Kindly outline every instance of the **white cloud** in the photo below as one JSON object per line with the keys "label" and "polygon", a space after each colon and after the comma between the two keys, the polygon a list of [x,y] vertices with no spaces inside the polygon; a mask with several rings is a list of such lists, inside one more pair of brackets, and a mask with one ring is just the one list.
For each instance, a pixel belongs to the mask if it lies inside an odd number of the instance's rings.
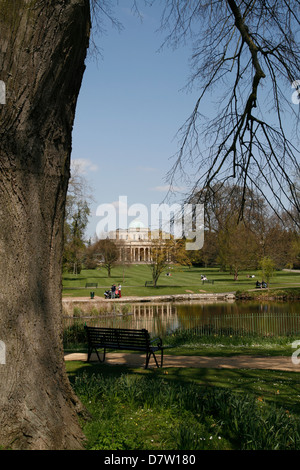
{"label": "white cloud", "polygon": [[93,163],[89,159],[79,158],[80,159],[75,159],[71,161],[71,171],[76,173],[78,174],[85,175],[88,173],[98,171],[98,166]]}

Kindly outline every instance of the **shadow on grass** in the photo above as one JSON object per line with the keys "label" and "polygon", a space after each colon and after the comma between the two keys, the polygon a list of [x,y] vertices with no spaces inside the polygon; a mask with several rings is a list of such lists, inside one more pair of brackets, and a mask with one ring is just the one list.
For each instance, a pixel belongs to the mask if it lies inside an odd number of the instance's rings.
{"label": "shadow on grass", "polygon": [[166,382],[179,384],[184,387],[193,384],[197,384],[203,387],[214,387],[228,389],[237,393],[254,395],[258,399],[267,403],[273,403],[297,414],[300,415],[300,403],[299,399],[300,381],[300,375],[296,372],[274,371],[276,370],[230,369],[194,368],[153,368],[145,369],[141,367],[135,368],[122,365],[113,365],[94,362],[90,363],[78,361],[67,361],[66,368],[70,382],[74,383],[75,377],[84,374],[88,376],[97,375],[101,375],[105,377],[117,378],[123,375],[133,375],[143,377],[148,377],[152,380],[157,380],[158,386],[162,379]]}

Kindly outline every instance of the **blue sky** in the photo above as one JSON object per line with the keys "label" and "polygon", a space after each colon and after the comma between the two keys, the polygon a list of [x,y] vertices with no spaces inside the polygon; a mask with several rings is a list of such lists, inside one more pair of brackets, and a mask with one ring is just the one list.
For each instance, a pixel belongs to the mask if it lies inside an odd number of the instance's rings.
{"label": "blue sky", "polygon": [[96,41],[102,52],[102,56],[96,61],[91,58],[86,61],[87,66],[79,96],[73,134],[72,162],[81,162],[85,177],[93,189],[94,202],[91,206],[92,211],[86,237],[94,236],[99,219],[96,215],[97,207],[102,204],[109,204],[117,202],[120,196],[127,196],[128,206],[135,204],[143,204],[149,207],[152,203],[160,204],[166,195],[168,186],[166,176],[172,165],[172,157],[178,149],[177,132],[191,112],[197,98],[196,91],[189,93],[183,89],[188,81],[190,51],[188,46],[174,51],[167,47],[159,51],[165,35],[157,32],[160,25],[161,9],[158,5],[151,8],[142,7],[143,22],[131,10],[132,0],[122,0],[116,10],[116,14],[125,29],[120,32],[107,26],[107,34],[97,36]]}
{"label": "blue sky", "polygon": [[[115,13],[124,28],[121,32],[106,25],[106,34],[97,36],[96,41],[103,54],[96,61],[89,57],[79,97],[73,133],[72,161],[80,164],[85,177],[92,188],[94,201],[91,206],[91,216],[87,231],[87,238],[94,237],[100,217],[96,215],[97,208],[104,204],[118,205],[119,198],[126,196],[128,207],[138,204],[146,206],[150,214],[151,204],[161,204],[168,193],[168,183],[166,177],[174,162],[174,156],[179,149],[179,140],[175,135],[190,115],[199,96],[196,88],[188,92],[186,88],[190,74],[189,61],[192,52],[190,44],[175,50],[165,47],[161,50],[164,39],[164,33],[158,32],[164,2],[155,2],[153,7],[147,7],[140,1],[143,22],[131,10],[133,0],[121,0],[116,3]],[[181,182],[176,182],[178,191],[172,202],[181,202],[189,188],[185,188]],[[201,112],[209,115],[215,99],[212,95],[211,101],[202,102]],[[292,140],[297,144],[293,122],[288,119],[284,121],[292,136]],[[290,100],[294,90],[290,84],[286,84],[284,92]],[[266,113],[270,107],[269,98],[266,94]],[[130,223],[134,218],[133,216],[126,221]],[[127,226],[116,223],[123,229]],[[193,170],[189,169],[189,173],[193,176]]]}

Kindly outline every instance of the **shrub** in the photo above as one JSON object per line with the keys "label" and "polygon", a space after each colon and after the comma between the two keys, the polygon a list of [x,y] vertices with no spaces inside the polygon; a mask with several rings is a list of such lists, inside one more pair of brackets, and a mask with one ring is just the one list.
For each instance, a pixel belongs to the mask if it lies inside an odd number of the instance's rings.
{"label": "shrub", "polygon": [[84,328],[84,326],[82,322],[77,322],[79,323],[74,323],[73,325],[65,327],[63,331],[63,341],[64,347],[69,347],[80,344],[85,343],[86,343],[86,334]]}

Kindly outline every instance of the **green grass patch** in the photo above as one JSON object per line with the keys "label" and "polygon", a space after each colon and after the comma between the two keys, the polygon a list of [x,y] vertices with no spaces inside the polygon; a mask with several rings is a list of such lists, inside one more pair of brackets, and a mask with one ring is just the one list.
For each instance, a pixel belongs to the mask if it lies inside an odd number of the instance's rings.
{"label": "green grass patch", "polygon": [[268,298],[272,297],[276,299],[288,300],[293,299],[300,299],[300,287],[293,287],[277,288],[276,287],[269,289],[257,289],[257,291],[249,291],[245,290],[236,292],[236,296],[240,299],[247,299],[262,300],[267,297]]}
{"label": "green grass patch", "polygon": [[201,335],[193,334],[193,332],[185,330],[180,330],[166,337],[163,343],[173,346],[165,352],[170,355],[203,356],[221,356],[226,357],[230,356],[243,355],[270,356],[291,356],[295,349],[292,348],[292,343],[299,337],[278,336],[242,335],[226,333],[222,334]]}
{"label": "green grass patch", "polygon": [[[104,297],[104,290],[110,288],[113,283],[121,283],[122,287],[122,294],[128,296],[145,296],[185,294],[189,291],[196,293],[204,291],[208,293],[237,292],[254,291],[253,297],[262,293],[255,291],[255,283],[258,278],[260,281],[260,275],[258,271],[242,271],[239,275],[238,281],[234,281],[233,276],[230,272],[220,272],[219,268],[206,268],[190,267],[172,268],[171,272],[171,276],[162,275],[159,279],[157,288],[151,287],[145,287],[145,281],[151,281],[151,273],[148,265],[132,265],[129,267],[118,266],[112,269],[112,277],[108,279],[106,270],[104,268],[91,270],[82,270],[80,274],[76,275],[63,273],[63,296],[88,297],[90,290],[93,290],[97,296]],[[280,291],[281,295],[287,288],[289,291],[289,295],[299,296],[300,274],[296,272],[281,271],[277,271],[270,284],[270,292]],[[201,279],[201,274],[205,274],[209,280],[214,280],[214,284],[202,284]],[[98,283],[98,289],[85,289],[85,283]],[[250,274],[254,274],[255,278],[246,277]]]}
{"label": "green grass patch", "polygon": [[92,416],[91,420],[81,423],[87,439],[86,449],[99,450],[194,450],[238,449],[243,450],[300,449],[300,422],[299,393],[300,379],[297,373],[271,371],[239,370],[192,369],[174,368],[149,370],[75,362],[67,362],[66,365],[72,386]]}

